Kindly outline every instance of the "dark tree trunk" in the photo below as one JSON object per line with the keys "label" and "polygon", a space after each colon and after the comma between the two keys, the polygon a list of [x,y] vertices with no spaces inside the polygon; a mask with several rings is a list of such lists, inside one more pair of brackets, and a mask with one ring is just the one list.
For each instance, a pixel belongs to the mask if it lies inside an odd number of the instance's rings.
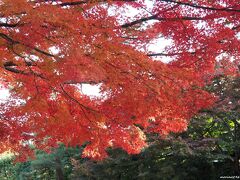
{"label": "dark tree trunk", "polygon": [[[234,174],[236,175],[240,175],[239,158],[240,160],[240,151],[237,145],[235,148],[234,164]],[[236,119],[234,122],[234,142],[237,142],[239,135],[239,131],[238,133],[239,129],[239,125]]]}
{"label": "dark tree trunk", "polygon": [[61,166],[61,162],[59,157],[56,157],[56,162],[55,160],[56,164],[56,170],[55,168],[56,172],[56,180],[64,180],[64,174]]}

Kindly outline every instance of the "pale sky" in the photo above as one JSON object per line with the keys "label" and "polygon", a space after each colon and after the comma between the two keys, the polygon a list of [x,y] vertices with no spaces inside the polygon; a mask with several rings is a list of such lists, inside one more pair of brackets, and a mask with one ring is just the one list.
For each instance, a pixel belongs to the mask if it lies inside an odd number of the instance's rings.
{"label": "pale sky", "polygon": [[0,89],[0,103],[4,102],[8,99],[9,95],[9,91],[6,89]]}

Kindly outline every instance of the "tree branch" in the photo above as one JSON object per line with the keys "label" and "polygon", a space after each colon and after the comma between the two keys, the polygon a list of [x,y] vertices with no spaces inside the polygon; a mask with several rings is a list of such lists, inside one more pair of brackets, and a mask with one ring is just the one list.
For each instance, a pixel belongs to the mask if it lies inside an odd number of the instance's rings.
{"label": "tree branch", "polygon": [[13,40],[12,38],[5,34],[1,33],[0,32],[0,37],[1,37],[12,44],[12,45],[15,44],[21,44],[25,46],[26,47],[33,49],[38,52],[47,56],[54,57],[56,57],[54,55],[40,49],[36,47],[32,47],[23,43],[22,43],[18,41]]}
{"label": "tree branch", "polygon": [[20,70],[19,70],[13,67],[18,65],[16,65],[16,64],[11,61],[7,62],[3,64],[4,69],[8,70],[9,71],[14,73],[27,75],[30,74],[24,71]]}
{"label": "tree branch", "polygon": [[158,14],[157,14],[147,17],[142,18],[131,22],[130,23],[126,23],[120,26],[123,28],[127,28],[137,24],[145,22],[151,20],[166,21],[187,21],[198,20],[202,20],[205,18],[203,17],[180,17],[168,18],[164,18],[158,17]]}
{"label": "tree branch", "polygon": [[103,81],[95,81],[91,80],[87,81],[78,81],[70,80],[63,83],[64,84],[89,84],[93,85],[105,82]]}
{"label": "tree branch", "polygon": [[0,27],[7,27],[11,28],[16,27],[20,25],[19,23],[10,24],[6,23],[0,23]]}
{"label": "tree branch", "polygon": [[151,53],[153,54],[148,54],[146,55],[150,57],[155,56],[173,56],[178,55],[183,53]]}
{"label": "tree branch", "polygon": [[240,12],[240,9],[234,9],[226,7],[227,8],[219,8],[204,6],[199,5],[192,3],[178,1],[172,0],[158,0],[160,1],[173,3],[186,6],[197,8],[202,9],[216,11],[220,11],[235,12]]}
{"label": "tree branch", "polygon": [[65,2],[60,4],[60,6],[71,6],[84,4],[88,2],[89,1],[77,1],[73,2]]}
{"label": "tree branch", "polygon": [[[61,3],[60,6],[72,6],[84,4],[92,1],[86,1],[88,0],[85,1],[83,0],[81,1],[67,2]],[[133,2],[136,0],[114,0],[112,1],[118,1],[129,2]],[[107,2],[107,0],[100,0],[97,2]],[[95,2],[94,0],[93,2]]]}
{"label": "tree branch", "polygon": [[5,34],[1,33],[0,32],[0,37],[4,39],[12,44],[18,44],[19,42],[14,40]]}
{"label": "tree branch", "polygon": [[238,30],[236,29],[240,28],[240,24],[232,28],[232,30]]}

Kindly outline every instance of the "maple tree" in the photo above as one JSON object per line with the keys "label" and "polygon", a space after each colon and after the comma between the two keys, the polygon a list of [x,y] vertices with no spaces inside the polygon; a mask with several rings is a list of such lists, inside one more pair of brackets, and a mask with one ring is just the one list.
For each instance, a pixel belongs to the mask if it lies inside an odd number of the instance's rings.
{"label": "maple tree", "polygon": [[[145,141],[145,134],[151,132],[158,133],[164,137],[171,132],[180,132],[186,130],[189,119],[201,109],[210,107],[214,102],[216,98],[204,89],[205,85],[215,76],[223,73],[236,76],[238,72],[240,45],[239,41],[240,17],[240,3],[236,0],[197,1],[154,0],[150,8],[146,0],[98,0],[82,1],[64,0],[60,1],[40,0],[0,0],[0,83],[3,88],[8,88],[11,95],[7,102],[1,105],[0,138],[0,152],[8,150],[19,153],[23,159],[33,154],[28,144],[32,143],[36,148],[48,151],[60,142],[68,146],[81,145],[87,143],[82,156],[100,159],[107,156],[105,149],[109,147],[121,147],[129,153],[138,153],[147,145]],[[82,84],[99,85],[103,96],[94,98],[83,94],[80,88]],[[160,52],[152,52],[147,48],[151,43],[160,37],[171,40],[171,44]],[[160,61],[164,56],[171,57],[172,61],[166,64]],[[140,12],[133,16],[126,12],[132,8]],[[162,46],[160,42],[156,47]],[[151,57],[159,57],[157,60]]]}

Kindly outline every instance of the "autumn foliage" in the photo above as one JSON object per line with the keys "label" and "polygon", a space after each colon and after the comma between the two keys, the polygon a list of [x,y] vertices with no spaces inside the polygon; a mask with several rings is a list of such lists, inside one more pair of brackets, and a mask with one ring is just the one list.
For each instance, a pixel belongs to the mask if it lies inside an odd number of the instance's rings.
{"label": "autumn foliage", "polygon": [[[11,95],[8,101],[1,104],[0,119],[0,151],[10,150],[23,155],[31,155],[32,151],[28,145],[33,144],[35,148],[47,151],[61,142],[68,146],[87,144],[82,156],[100,159],[107,156],[105,149],[109,147],[121,147],[129,153],[139,153],[143,147],[147,146],[145,139],[145,134],[151,132],[158,133],[163,137],[172,132],[180,132],[186,130],[189,119],[201,109],[210,107],[217,98],[204,90],[205,85],[217,74],[237,75],[240,49],[239,37],[240,23],[240,4],[238,0],[195,1],[185,0],[178,1],[172,0],[158,0],[154,1],[136,0],[92,0],[88,1],[66,0],[59,1],[41,0],[0,0],[0,83],[3,88],[9,89]],[[90,97],[84,94],[80,88],[82,84],[99,85],[102,93],[102,97]],[[147,47],[159,36],[172,41],[163,51],[162,47],[164,42],[156,43],[156,52],[151,52]],[[170,57],[171,61],[167,63],[159,61],[165,57]],[[127,14],[128,9],[138,11],[136,15]]]}

